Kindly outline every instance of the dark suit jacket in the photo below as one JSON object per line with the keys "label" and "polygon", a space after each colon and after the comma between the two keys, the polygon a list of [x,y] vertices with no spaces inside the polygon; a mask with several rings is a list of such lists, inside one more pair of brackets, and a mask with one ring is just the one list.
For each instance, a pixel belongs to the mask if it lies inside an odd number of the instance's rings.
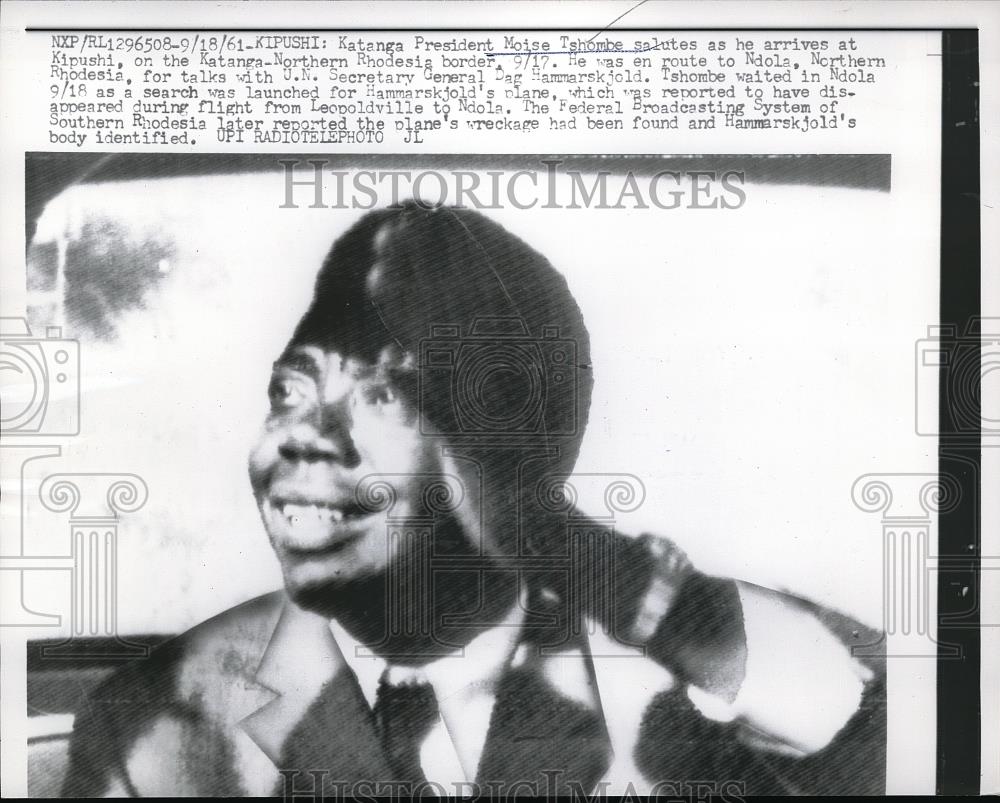
{"label": "dark suit jacket", "polygon": [[[286,782],[310,790],[318,777],[293,772],[318,769],[328,795],[359,782],[391,779],[366,703],[323,618],[302,610],[276,591],[225,612],[157,649],[148,660],[133,662],[100,687],[77,716],[65,795],[117,795],[259,796],[281,794]],[[681,682],[659,662],[614,640],[598,626],[547,650],[533,649],[502,678],[476,780],[484,792],[512,791],[516,793],[627,792],[699,796],[710,790],[729,798],[744,794],[876,794],[884,792],[885,721],[884,674],[878,671],[866,685],[860,709],[829,746],[807,757],[789,757],[753,747],[740,726],[708,720],[692,705]],[[858,630],[834,614],[801,605],[802,615],[824,617],[829,628],[857,636]],[[596,690],[597,711],[583,704],[572,686],[582,678]],[[369,794],[374,787],[360,786],[354,793]],[[567,671],[568,660],[580,671]]]}

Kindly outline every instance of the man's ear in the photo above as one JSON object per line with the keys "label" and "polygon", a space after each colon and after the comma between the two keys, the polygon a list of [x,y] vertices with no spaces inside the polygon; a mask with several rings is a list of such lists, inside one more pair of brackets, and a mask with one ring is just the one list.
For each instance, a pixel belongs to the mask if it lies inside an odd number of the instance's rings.
{"label": "man's ear", "polygon": [[462,527],[468,541],[480,547],[483,553],[496,555],[504,553],[496,539],[495,534],[491,533],[489,523],[483,509],[483,472],[478,462],[474,458],[455,454],[448,447],[443,438],[435,438],[434,449],[439,457],[438,461],[443,475],[457,479],[461,487],[461,501],[454,511],[455,518]]}

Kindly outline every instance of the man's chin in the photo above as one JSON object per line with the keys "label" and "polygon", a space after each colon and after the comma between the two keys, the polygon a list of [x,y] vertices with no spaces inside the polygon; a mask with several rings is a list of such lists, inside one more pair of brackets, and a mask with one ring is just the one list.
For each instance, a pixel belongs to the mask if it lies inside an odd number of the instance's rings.
{"label": "man's chin", "polygon": [[342,597],[342,592],[339,587],[339,583],[314,583],[306,585],[292,585],[286,583],[286,589],[290,599],[301,608],[331,618],[335,617],[342,603],[338,604],[338,599]]}
{"label": "man's chin", "polygon": [[346,606],[357,605],[364,589],[370,585],[372,578],[344,572],[323,574],[306,570],[302,567],[294,567],[284,572],[285,587],[288,595],[299,607],[332,618]]}

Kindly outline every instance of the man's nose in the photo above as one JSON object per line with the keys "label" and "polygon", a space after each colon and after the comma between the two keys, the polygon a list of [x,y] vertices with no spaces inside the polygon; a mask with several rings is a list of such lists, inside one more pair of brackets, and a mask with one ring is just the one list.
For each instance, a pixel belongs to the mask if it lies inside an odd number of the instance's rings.
{"label": "man's nose", "polygon": [[300,423],[294,426],[278,450],[284,458],[291,460],[301,460],[309,462],[324,461],[337,462],[348,468],[355,468],[362,462],[352,434],[352,421],[345,402],[339,401],[334,404],[327,404],[319,406],[310,421]]}

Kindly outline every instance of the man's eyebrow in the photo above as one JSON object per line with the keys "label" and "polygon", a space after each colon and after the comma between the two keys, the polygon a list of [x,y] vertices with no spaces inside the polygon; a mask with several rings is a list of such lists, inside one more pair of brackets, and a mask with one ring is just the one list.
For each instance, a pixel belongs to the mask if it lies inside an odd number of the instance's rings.
{"label": "man's eyebrow", "polygon": [[295,351],[284,354],[277,360],[273,363],[273,370],[294,370],[314,378],[318,378],[321,372],[319,364],[311,354],[303,351]]}

